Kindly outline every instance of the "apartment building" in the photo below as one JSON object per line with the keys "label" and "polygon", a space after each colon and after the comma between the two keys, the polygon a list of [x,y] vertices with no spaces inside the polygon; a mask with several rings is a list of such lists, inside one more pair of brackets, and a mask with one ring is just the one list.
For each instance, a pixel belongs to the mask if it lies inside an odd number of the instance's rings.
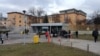
{"label": "apartment building", "polygon": [[69,24],[69,30],[77,30],[77,25],[85,25],[86,21],[86,13],[81,10],[71,9],[67,9],[69,10],[64,10],[60,11],[60,20],[61,22]]}
{"label": "apartment building", "polygon": [[17,12],[8,12],[8,19],[7,20],[11,21],[13,26],[18,27],[23,26],[27,25],[25,26],[30,26],[30,24],[36,22],[36,21],[32,19],[34,19],[37,17],[33,17],[35,16],[25,14],[25,16],[23,13]]}
{"label": "apartment building", "polygon": [[[85,25],[86,19],[86,13],[81,10],[73,9],[70,9],[66,10],[62,10],[58,13],[60,14],[56,14],[48,15],[48,22],[51,23],[67,23],[69,25],[69,29],[73,30],[71,29],[75,30],[78,24],[79,25]],[[8,15],[8,19],[7,20],[12,22],[12,25],[17,26],[15,27],[25,26],[25,23],[26,23],[27,26],[30,26],[30,24],[35,23],[43,23],[44,17],[45,16],[39,17],[38,17],[30,15],[25,15],[25,16],[24,18],[24,14],[19,12],[9,12]],[[27,22],[25,22],[25,19],[26,18],[27,18]]]}
{"label": "apartment building", "polygon": [[[60,15],[61,19],[60,17],[61,21],[62,22],[66,22],[68,19],[69,23],[76,25],[78,22],[86,20],[86,13],[80,10],[72,9],[67,9],[69,10],[64,10],[60,11]],[[82,24],[82,23],[81,22],[81,24]]]}

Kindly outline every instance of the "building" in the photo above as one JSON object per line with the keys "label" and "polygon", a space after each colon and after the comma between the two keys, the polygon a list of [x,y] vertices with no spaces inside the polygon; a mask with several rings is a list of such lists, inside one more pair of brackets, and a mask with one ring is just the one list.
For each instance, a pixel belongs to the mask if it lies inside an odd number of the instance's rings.
{"label": "building", "polygon": [[7,23],[6,18],[2,17],[1,19],[0,17],[0,32],[5,32],[10,30],[7,28],[6,21]]}
{"label": "building", "polygon": [[25,15],[27,14],[23,15],[25,14],[18,12],[8,12],[8,19],[7,20],[12,22],[12,26],[18,27],[23,26],[30,26],[31,23],[35,23],[36,21],[32,19],[35,19],[37,17],[30,15]]}
{"label": "building", "polygon": [[[63,10],[58,13],[60,14],[56,14],[48,15],[48,22],[51,23],[65,23],[65,24],[70,26],[66,27],[70,30],[77,30],[77,25],[85,25],[86,21],[86,13],[81,10],[73,9],[69,9],[67,10]],[[27,26],[30,26],[32,24],[39,23],[43,23],[44,17],[45,16],[38,17],[30,15],[26,15],[25,13],[25,18],[24,18],[24,14],[19,12],[9,12],[8,15],[8,19],[7,20],[12,22],[12,25],[16,27],[25,26],[25,23],[26,23]],[[26,18],[27,18],[27,22],[25,22],[25,19]]]}
{"label": "building", "polygon": [[62,23],[66,23],[69,24],[69,30],[77,30],[77,25],[85,25],[86,21],[86,13],[80,10],[72,9],[67,9],[69,10],[64,10],[60,11],[60,20]]}
{"label": "building", "polygon": [[35,24],[31,24],[32,28],[33,28],[33,32],[40,32],[45,31],[43,32],[48,31],[52,31],[50,32],[55,31],[59,32],[62,28],[63,23],[37,23]]}

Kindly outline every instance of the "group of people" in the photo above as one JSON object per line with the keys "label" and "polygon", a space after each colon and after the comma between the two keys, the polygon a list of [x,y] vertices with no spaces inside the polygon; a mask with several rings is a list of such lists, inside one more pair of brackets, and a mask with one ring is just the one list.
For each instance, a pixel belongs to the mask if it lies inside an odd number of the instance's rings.
{"label": "group of people", "polygon": [[[93,29],[92,35],[94,38],[94,42],[97,42],[99,34],[97,27],[94,31]],[[76,38],[78,38],[78,31],[75,32]]]}
{"label": "group of people", "polygon": [[[63,29],[59,34],[59,36],[63,36],[67,38],[71,38],[71,33],[70,29],[67,33],[67,31],[63,31]],[[94,38],[94,42],[97,42],[99,34],[98,29],[94,29],[96,30],[93,30],[92,35]],[[79,30],[75,31],[75,35],[77,39],[78,38],[79,32],[77,31]],[[45,34],[46,38],[47,38],[49,34],[48,30]]]}
{"label": "group of people", "polygon": [[[2,45],[4,42],[2,34],[4,33],[0,33],[0,40]],[[6,33],[5,34],[8,40],[8,32]]]}

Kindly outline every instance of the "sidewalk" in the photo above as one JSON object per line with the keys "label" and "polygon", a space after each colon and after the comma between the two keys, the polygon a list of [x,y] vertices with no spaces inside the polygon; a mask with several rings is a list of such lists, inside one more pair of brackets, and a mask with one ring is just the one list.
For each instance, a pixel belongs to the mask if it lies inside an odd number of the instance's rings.
{"label": "sidewalk", "polygon": [[[87,50],[87,45],[89,45],[89,51],[100,55],[100,42],[95,43],[94,41],[83,40],[77,39],[68,39],[62,38],[61,41],[61,45],[68,46],[70,46],[84,50],[88,51]],[[53,43],[58,44],[60,45],[60,43],[56,38],[52,39],[56,41],[53,41]]]}

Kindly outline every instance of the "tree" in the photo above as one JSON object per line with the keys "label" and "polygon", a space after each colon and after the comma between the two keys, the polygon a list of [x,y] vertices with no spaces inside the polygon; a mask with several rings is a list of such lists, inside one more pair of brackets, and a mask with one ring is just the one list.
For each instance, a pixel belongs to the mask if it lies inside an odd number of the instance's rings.
{"label": "tree", "polygon": [[36,16],[36,21],[35,19],[36,23],[38,23],[40,22],[40,17],[44,15],[45,13],[45,11],[41,8],[40,7],[38,8],[33,7],[29,9],[29,13],[34,16]]}
{"label": "tree", "polygon": [[93,24],[93,20],[89,19],[86,19],[86,24],[89,24],[87,25],[92,24]]}
{"label": "tree", "polygon": [[1,12],[0,15],[0,20],[2,20],[2,16],[3,17]]}
{"label": "tree", "polygon": [[46,14],[43,19],[43,23],[48,23],[48,16]]}
{"label": "tree", "polygon": [[96,28],[98,28],[98,27],[100,24],[100,11],[95,11],[91,17]]}

